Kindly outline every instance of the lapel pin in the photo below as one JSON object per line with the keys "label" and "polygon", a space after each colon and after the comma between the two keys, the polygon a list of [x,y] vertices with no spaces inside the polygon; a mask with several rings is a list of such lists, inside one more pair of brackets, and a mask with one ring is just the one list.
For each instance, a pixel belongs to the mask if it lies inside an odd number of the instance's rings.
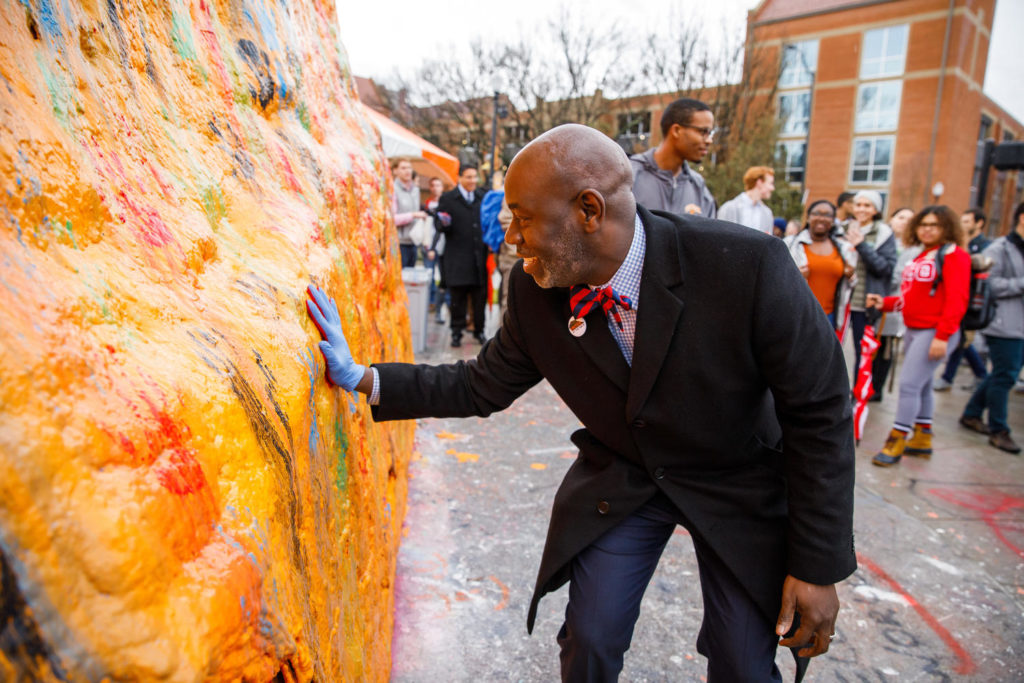
{"label": "lapel pin", "polygon": [[586,333],[587,325],[585,319],[572,316],[568,322],[568,328],[571,334],[575,337],[581,337]]}

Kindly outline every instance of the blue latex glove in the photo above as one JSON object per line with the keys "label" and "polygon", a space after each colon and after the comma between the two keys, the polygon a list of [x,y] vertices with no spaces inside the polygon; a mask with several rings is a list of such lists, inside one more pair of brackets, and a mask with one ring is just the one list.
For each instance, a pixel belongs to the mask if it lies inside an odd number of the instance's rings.
{"label": "blue latex glove", "polygon": [[318,286],[310,285],[308,291],[311,298],[306,300],[307,310],[325,340],[318,344],[326,363],[326,379],[330,384],[339,386],[347,391],[353,391],[364,376],[366,368],[355,363],[342,330],[339,313],[335,301],[331,299]]}

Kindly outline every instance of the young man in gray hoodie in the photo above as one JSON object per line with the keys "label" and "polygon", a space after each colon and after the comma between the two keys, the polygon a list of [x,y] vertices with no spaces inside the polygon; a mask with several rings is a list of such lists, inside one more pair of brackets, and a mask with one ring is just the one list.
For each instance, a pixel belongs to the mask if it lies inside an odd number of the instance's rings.
{"label": "young man in gray hoodie", "polygon": [[717,206],[701,175],[689,167],[688,162],[698,163],[705,155],[715,135],[714,116],[708,105],[696,99],[682,98],[671,103],[661,116],[662,140],[658,147],[630,157],[634,178],[633,193],[637,202],[646,208],[666,211],[676,214],[696,214],[711,218],[716,218]]}
{"label": "young man in gray hoodie", "polygon": [[[989,443],[994,447],[1012,454],[1019,454],[1022,448],[1011,438],[1008,423],[1008,395],[1024,364],[1024,201],[1016,207],[1013,216],[1013,226],[1008,235],[998,238],[982,252],[994,261],[988,279],[998,305],[994,320],[983,330],[992,364],[992,371],[974,391],[960,419],[960,424],[969,429],[989,435]],[[988,412],[988,425],[982,420],[986,408]]]}

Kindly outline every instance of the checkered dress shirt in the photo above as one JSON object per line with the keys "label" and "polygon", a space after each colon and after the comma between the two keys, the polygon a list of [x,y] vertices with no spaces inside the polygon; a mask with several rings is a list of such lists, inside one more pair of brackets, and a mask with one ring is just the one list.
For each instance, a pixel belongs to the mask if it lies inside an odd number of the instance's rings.
{"label": "checkered dress shirt", "polygon": [[624,329],[619,329],[612,316],[607,316],[607,323],[614,338],[629,365],[632,365],[633,350],[636,326],[636,318],[639,305],[639,295],[646,245],[645,233],[638,213],[635,218],[633,239],[627,255],[619,269],[607,284],[598,286],[611,286],[616,293],[629,298],[632,305],[630,310],[619,309]]}

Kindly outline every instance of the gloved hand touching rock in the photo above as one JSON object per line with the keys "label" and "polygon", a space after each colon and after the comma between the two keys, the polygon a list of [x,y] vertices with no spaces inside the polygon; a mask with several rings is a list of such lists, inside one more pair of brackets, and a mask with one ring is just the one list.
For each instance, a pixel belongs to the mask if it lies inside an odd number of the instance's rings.
{"label": "gloved hand touching rock", "polygon": [[355,363],[342,330],[338,309],[334,300],[328,297],[325,292],[315,285],[310,285],[307,290],[311,298],[306,301],[308,313],[318,328],[324,340],[318,344],[326,363],[326,378],[329,383],[339,386],[347,391],[354,391],[363,378],[367,369],[363,366]]}

